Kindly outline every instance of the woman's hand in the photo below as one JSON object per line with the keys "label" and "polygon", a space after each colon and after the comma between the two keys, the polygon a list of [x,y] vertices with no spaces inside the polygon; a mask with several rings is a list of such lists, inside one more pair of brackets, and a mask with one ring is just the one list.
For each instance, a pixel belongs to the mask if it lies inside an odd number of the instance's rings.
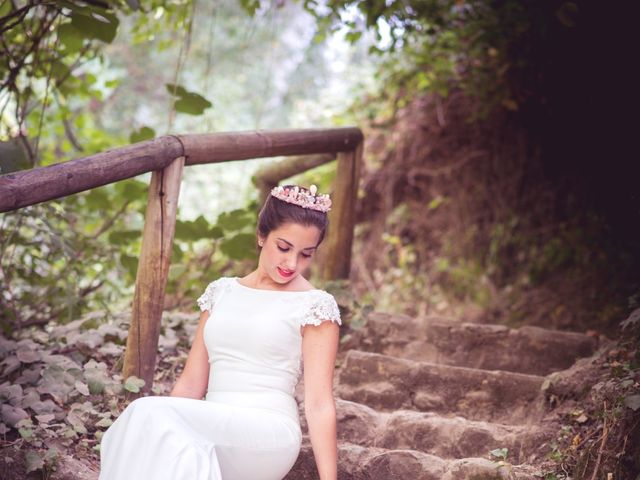
{"label": "woman's hand", "polygon": [[331,321],[326,321],[317,326],[307,324],[303,329],[303,336],[302,347],[304,367],[304,409],[315,459],[319,474],[321,480],[337,480],[337,449],[336,426],[336,413],[333,395],[333,377],[339,337],[339,326]]}
{"label": "woman's hand", "polygon": [[206,392],[208,384],[209,370],[208,354],[204,343],[203,334],[204,327],[210,312],[206,310],[201,313],[197,330],[183,371],[172,390],[169,396],[176,397],[182,397],[198,399],[202,399]]}

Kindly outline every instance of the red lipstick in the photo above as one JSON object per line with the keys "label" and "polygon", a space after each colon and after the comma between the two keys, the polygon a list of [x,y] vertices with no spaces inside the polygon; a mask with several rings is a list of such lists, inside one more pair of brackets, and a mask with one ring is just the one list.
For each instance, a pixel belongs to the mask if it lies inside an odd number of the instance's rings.
{"label": "red lipstick", "polygon": [[289,278],[295,273],[293,272],[288,272],[284,270],[283,270],[279,267],[277,267],[277,269],[280,275],[285,278]]}

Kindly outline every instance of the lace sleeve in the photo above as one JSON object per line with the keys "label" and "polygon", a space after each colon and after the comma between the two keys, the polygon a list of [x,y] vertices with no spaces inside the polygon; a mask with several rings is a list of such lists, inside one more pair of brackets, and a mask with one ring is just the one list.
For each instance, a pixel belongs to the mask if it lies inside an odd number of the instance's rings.
{"label": "lace sleeve", "polygon": [[220,294],[222,287],[222,279],[218,279],[211,282],[206,288],[203,294],[197,299],[197,303],[201,311],[211,311],[216,301]]}
{"label": "lace sleeve", "polygon": [[340,312],[337,303],[332,295],[324,291],[320,291],[312,300],[308,310],[300,322],[301,326],[308,325],[319,325],[325,321],[332,321],[340,325],[342,324],[340,316]]}

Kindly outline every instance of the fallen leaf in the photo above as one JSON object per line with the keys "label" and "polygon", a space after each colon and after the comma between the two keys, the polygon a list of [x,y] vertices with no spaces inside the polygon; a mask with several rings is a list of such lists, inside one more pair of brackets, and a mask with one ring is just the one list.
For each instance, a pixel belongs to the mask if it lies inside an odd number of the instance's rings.
{"label": "fallen leaf", "polygon": [[587,420],[588,422],[588,417],[584,414],[582,414],[576,418],[576,422],[581,423],[585,423]]}
{"label": "fallen leaf", "polygon": [[42,469],[44,466],[44,460],[40,453],[36,451],[32,450],[28,450],[25,455],[26,471],[27,474]]}
{"label": "fallen leaf", "polygon": [[89,396],[90,392],[88,386],[80,381],[76,381],[75,383],[75,387],[78,392],[85,396]]}

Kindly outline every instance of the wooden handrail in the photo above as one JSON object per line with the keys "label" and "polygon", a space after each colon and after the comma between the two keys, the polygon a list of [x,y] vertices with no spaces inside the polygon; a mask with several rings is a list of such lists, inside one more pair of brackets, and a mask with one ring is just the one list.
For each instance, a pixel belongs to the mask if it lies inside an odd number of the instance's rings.
{"label": "wooden handrail", "polygon": [[44,167],[0,175],[0,212],[10,211],[108,184],[163,168],[176,158],[185,156],[185,166],[190,165],[269,157],[353,151],[363,138],[362,132],[357,128],[346,127],[325,129],[273,130],[167,136],[103,152],[87,157]]}
{"label": "wooden handrail", "polygon": [[147,201],[142,245],[137,272],[131,319],[123,369],[124,377],[135,375],[145,380],[144,391],[150,391],[153,380],[165,291],[170,262],[182,173],[185,166],[265,157],[322,154],[337,156],[337,174],[332,199],[333,205],[329,214],[330,226],[326,239],[327,259],[322,275],[325,279],[348,278],[349,272],[358,182],[362,155],[363,135],[357,127],[342,128],[256,131],[167,136],[96,154],[88,157],[39,168],[0,175],[0,212],[10,211],[119,181],[152,171]]}

